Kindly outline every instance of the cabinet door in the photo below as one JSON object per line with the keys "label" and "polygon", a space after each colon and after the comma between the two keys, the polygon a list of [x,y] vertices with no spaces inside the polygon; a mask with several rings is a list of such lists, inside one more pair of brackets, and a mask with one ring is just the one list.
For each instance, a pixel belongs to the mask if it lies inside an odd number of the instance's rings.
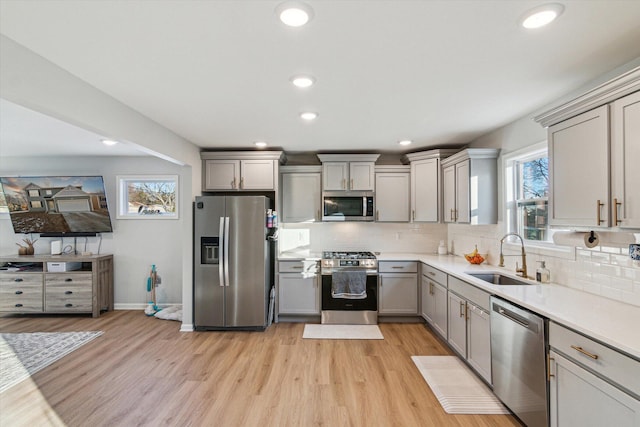
{"label": "cabinet door", "polygon": [[433,326],[436,331],[445,339],[448,337],[448,308],[447,289],[434,281],[432,289],[434,294],[434,303]]}
{"label": "cabinet door", "polygon": [[431,280],[425,276],[422,276],[421,285],[421,315],[429,324],[433,324],[433,321],[435,309],[435,297],[433,291],[433,286],[435,286]]}
{"label": "cabinet door", "polygon": [[374,191],[374,175],[375,167],[373,162],[349,162],[349,177],[350,179],[348,187],[350,190],[365,191]]}
{"label": "cabinet door", "polygon": [[242,190],[272,190],[275,188],[274,165],[274,160],[241,160],[241,175],[239,188]]}
{"label": "cabinet door", "polygon": [[413,222],[438,222],[440,205],[439,194],[439,159],[429,159],[412,163],[411,167],[412,209]]}
{"label": "cabinet door", "polygon": [[467,160],[456,164],[455,169],[456,177],[455,182],[456,193],[455,220],[459,223],[470,223],[470,209],[477,208],[477,206],[470,206],[470,160]]}
{"label": "cabinet door", "polygon": [[608,219],[609,203],[609,129],[608,106],[606,105],[550,127],[548,131],[550,187],[549,204],[549,221],[550,225],[573,226],[606,227],[610,224]]}
{"label": "cabinet door", "polygon": [[416,315],[418,312],[417,295],[417,274],[402,274],[384,273],[380,274],[379,287],[379,314],[409,314]]}
{"label": "cabinet door", "polygon": [[325,162],[322,164],[323,170],[323,191],[347,190],[349,167],[347,162]]}
{"label": "cabinet door", "polygon": [[455,222],[456,196],[456,172],[455,165],[451,165],[443,169],[443,221],[446,223],[451,222]]}
{"label": "cabinet door", "polygon": [[611,225],[626,228],[640,228],[640,192],[638,185],[640,178],[640,92],[636,92],[613,103],[612,112],[611,145],[612,159],[612,199],[611,203],[612,215]]}
{"label": "cabinet door", "polygon": [[319,221],[321,217],[321,177],[320,173],[287,173],[282,175],[282,207],[283,209],[281,222],[308,222]]}
{"label": "cabinet door", "polygon": [[550,380],[550,427],[577,426],[604,426],[631,427],[640,425],[640,402],[627,394],[574,363],[550,350],[550,367],[552,376]]}
{"label": "cabinet door", "polygon": [[236,160],[205,160],[205,177],[204,190],[238,190],[240,183],[240,161]]}
{"label": "cabinet door", "polygon": [[466,301],[458,296],[448,291],[448,314],[448,344],[455,350],[465,359],[467,355],[466,348]]}
{"label": "cabinet door", "polygon": [[467,301],[467,336],[467,358],[469,363],[487,382],[492,383],[491,373],[490,322],[490,314],[484,310]]}
{"label": "cabinet door", "polygon": [[376,221],[383,222],[409,222],[409,174],[403,173],[379,173],[375,175],[376,183]]}
{"label": "cabinet door", "polygon": [[0,312],[43,312],[43,274],[3,272],[0,276]]}
{"label": "cabinet door", "polygon": [[279,314],[311,314],[315,315],[320,313],[318,275],[306,278],[299,274],[278,274],[278,279],[279,293],[278,291]]}

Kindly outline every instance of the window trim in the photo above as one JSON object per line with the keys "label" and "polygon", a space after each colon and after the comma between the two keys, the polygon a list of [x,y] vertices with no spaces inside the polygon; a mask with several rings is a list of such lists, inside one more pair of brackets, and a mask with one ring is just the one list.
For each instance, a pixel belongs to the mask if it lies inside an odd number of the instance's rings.
{"label": "window trim", "polygon": [[[116,219],[159,220],[174,220],[179,219],[179,175],[118,175],[116,178],[117,198]],[[172,181],[175,185],[175,212],[159,214],[150,214],[128,213],[128,194],[127,187],[129,182],[146,182],[162,181]]]}
{"label": "window trim", "polygon": [[[503,184],[502,196],[503,198],[502,208],[503,212],[503,231],[505,234],[512,231],[509,226],[514,221],[517,214],[515,209],[516,199],[510,200],[514,193],[513,185],[514,185],[512,165],[517,160],[525,160],[528,158],[534,158],[539,154],[543,152],[548,152],[548,142],[545,140],[505,154],[501,156],[501,165]],[[569,259],[575,259],[575,248],[571,247],[558,246],[553,243],[552,236],[557,231],[564,231],[548,226],[550,240],[546,241],[539,241],[524,239],[524,245],[531,253]],[[519,241],[515,243],[505,241],[502,248],[512,250],[520,250],[520,245]],[[511,220],[509,213],[510,207],[513,213]]]}

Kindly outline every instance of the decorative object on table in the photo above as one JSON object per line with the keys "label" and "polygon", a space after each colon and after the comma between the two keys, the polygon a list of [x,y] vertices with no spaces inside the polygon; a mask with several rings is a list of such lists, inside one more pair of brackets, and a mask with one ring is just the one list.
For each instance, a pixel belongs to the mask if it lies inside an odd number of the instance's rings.
{"label": "decorative object on table", "polygon": [[35,251],[33,246],[34,244],[38,239],[33,240],[28,238],[26,238],[22,241],[27,245],[25,246],[24,246],[18,243],[15,244],[19,246],[19,252],[18,250],[19,255],[33,255]]}
{"label": "decorative object on table", "polygon": [[0,334],[0,394],[4,391],[79,348],[83,345],[102,335],[103,331],[89,331],[85,332],[27,333],[7,333]]}
{"label": "decorative object on table", "polygon": [[640,244],[630,244],[629,247],[629,254],[632,260],[639,261],[640,261]]}
{"label": "decorative object on table", "polygon": [[473,374],[467,366],[455,356],[411,356],[413,361],[445,411],[450,414],[509,414],[509,411],[492,392],[477,376]]}
{"label": "decorative object on table", "polygon": [[485,260],[487,255],[479,253],[479,252],[476,244],[474,251],[468,254],[464,254],[465,259],[470,263],[473,264],[482,264]]}
{"label": "decorative object on table", "polygon": [[448,254],[448,250],[447,245],[446,245],[444,240],[440,240],[440,242],[438,248],[438,254],[441,255],[446,255]]}
{"label": "decorative object on table", "polygon": [[379,340],[384,338],[378,326],[379,325],[355,325],[347,324],[343,325],[329,324],[306,324],[303,333],[303,339],[342,339]]}

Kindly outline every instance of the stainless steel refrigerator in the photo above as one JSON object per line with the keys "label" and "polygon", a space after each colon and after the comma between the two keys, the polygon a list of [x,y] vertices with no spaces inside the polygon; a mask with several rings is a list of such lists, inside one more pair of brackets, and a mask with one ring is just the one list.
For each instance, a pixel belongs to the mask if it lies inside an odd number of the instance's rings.
{"label": "stainless steel refrigerator", "polygon": [[263,329],[267,327],[271,272],[271,264],[270,243],[266,226],[266,211],[271,208],[271,200],[263,196],[204,196],[196,198],[194,209],[194,324],[196,329],[201,330],[213,329]]}

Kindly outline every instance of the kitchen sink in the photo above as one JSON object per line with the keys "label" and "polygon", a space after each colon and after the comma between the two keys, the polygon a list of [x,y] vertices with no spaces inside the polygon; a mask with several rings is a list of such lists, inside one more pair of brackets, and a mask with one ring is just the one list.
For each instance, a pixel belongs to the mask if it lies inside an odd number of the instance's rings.
{"label": "kitchen sink", "polygon": [[536,283],[530,280],[522,279],[518,279],[508,276],[503,275],[499,273],[488,273],[466,273],[471,276],[495,285],[502,285],[506,286],[515,285],[530,285]]}

